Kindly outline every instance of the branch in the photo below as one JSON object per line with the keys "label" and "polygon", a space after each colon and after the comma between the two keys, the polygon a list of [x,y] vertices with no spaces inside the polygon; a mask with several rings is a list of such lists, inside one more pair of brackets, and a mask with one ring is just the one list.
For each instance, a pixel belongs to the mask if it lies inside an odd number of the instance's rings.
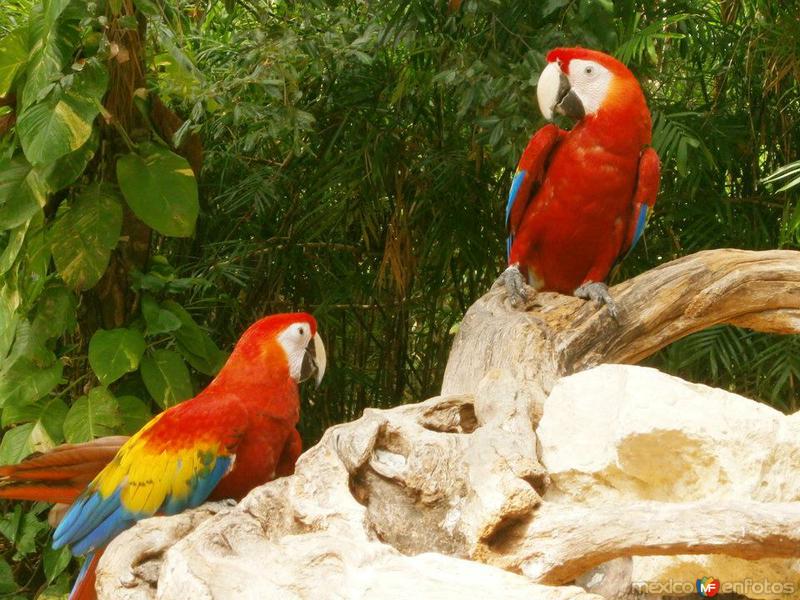
{"label": "branch", "polygon": [[625,556],[722,554],[752,560],[764,558],[797,558],[800,545],[800,503],[764,503],[744,500],[714,501],[685,503],[637,502],[621,506],[595,507],[549,503],[542,504],[527,525],[494,542],[482,558],[497,566],[521,571],[536,582],[553,585],[571,581],[590,569],[610,560]]}
{"label": "branch", "polygon": [[546,393],[558,378],[603,363],[638,363],[667,345],[690,334],[715,325],[725,323],[773,333],[800,333],[800,251],[750,251],[721,249],[698,253],[670,262],[613,287],[610,292],[617,302],[621,315],[618,323],[611,319],[607,310],[573,297],[549,293],[537,294],[534,305],[525,311],[514,310],[507,303],[504,290],[495,287],[470,308],[456,337],[444,377],[442,394],[472,393],[486,373],[493,368],[506,368],[529,384],[537,386]]}

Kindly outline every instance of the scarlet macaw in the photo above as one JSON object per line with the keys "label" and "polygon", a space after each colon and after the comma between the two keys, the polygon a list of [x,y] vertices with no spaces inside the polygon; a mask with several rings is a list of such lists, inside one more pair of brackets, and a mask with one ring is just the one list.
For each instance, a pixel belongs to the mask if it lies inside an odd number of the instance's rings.
{"label": "scarlet macaw", "polygon": [[536,290],[550,290],[606,304],[612,316],[617,319],[617,309],[604,282],[613,266],[628,254],[640,239],[655,202],[660,180],[660,161],[651,144],[651,117],[639,84],[626,66],[606,53],[581,48],[557,48],[547,55],[547,64],[537,83],[537,100],[544,117],[551,121],[554,111],[577,121],[569,132],[549,123],[534,134],[520,160],[511,188],[506,210],[508,268],[502,276],[513,304],[526,300],[525,281]]}
{"label": "scarlet macaw", "polygon": [[114,537],[137,521],[157,514],[170,515],[201,505],[207,499],[241,498],[253,488],[281,475],[291,474],[302,445],[296,427],[299,417],[298,383],[314,376],[319,385],[326,367],[325,350],[313,317],[304,313],[271,315],[253,324],[241,337],[224,367],[202,393],[159,414],[131,438],[105,438],[84,444],[62,446],[16,465],[0,467],[0,498],[52,501],[71,504],[54,533],[53,548],[68,546],[74,555],[87,555],[69,600],[94,599],[94,571],[103,549]]}

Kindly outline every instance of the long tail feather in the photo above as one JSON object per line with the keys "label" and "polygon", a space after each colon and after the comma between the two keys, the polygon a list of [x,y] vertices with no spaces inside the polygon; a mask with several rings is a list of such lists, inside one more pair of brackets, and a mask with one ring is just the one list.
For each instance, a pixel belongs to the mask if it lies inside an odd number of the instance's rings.
{"label": "long tail feather", "polygon": [[71,504],[83,490],[85,486],[52,486],[37,484],[29,484],[31,485],[15,484],[10,484],[0,487],[0,499],[37,501],[66,504]]}
{"label": "long tail feather", "polygon": [[101,549],[85,557],[86,559],[79,573],[76,581],[69,596],[68,600],[97,600],[95,587],[96,579],[96,570],[99,560],[105,550]]}
{"label": "long tail feather", "polygon": [[43,501],[69,504],[73,502],[86,486],[114,457],[120,448],[128,438],[123,436],[113,436],[99,439],[82,444],[65,444],[43,454],[34,455],[18,464],[0,466],[0,498],[9,499]]}

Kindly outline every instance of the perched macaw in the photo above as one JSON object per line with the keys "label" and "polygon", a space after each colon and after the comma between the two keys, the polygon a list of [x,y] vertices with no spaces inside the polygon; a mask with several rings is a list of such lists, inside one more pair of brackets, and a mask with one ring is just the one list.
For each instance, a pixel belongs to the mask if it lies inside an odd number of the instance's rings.
{"label": "perched macaw", "polygon": [[299,417],[298,383],[314,376],[318,385],[325,371],[326,354],[314,317],[304,313],[271,315],[248,327],[220,372],[202,393],[157,415],[132,437],[103,438],[84,444],[65,445],[12,466],[0,467],[0,498],[7,498],[71,503],[54,532],[53,548],[68,546],[74,555],[87,555],[69,600],[86,600],[95,597],[94,584],[96,563],[109,541],[139,520],[155,515],[171,515],[200,505],[208,499],[241,498],[253,488],[281,475],[290,474],[301,451],[301,440],[295,427]]}
{"label": "perched macaw", "polygon": [[660,161],[651,144],[651,117],[640,85],[627,67],[606,53],[582,48],[559,48],[551,51],[537,85],[537,99],[544,118],[551,120],[555,112],[576,120],[569,132],[549,123],[533,135],[520,160],[511,188],[506,210],[508,270],[502,274],[513,305],[526,298],[525,281],[536,290],[550,290],[606,304],[612,316],[617,318],[617,309],[604,283],[614,265],[627,255],[640,239],[655,202],[660,180]]}

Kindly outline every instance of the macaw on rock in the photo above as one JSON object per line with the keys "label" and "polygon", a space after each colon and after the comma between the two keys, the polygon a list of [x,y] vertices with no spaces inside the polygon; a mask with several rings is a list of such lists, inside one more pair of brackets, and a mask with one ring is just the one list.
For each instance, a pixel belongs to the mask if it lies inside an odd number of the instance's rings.
{"label": "macaw on rock", "polygon": [[214,380],[200,394],[157,415],[132,437],[103,438],[86,444],[65,445],[16,465],[0,467],[0,498],[47,501],[70,504],[54,533],[53,548],[68,546],[74,555],[86,555],[86,560],[69,600],[94,599],[94,570],[105,546],[117,535],[141,519],[156,515],[171,515],[200,505],[208,499],[243,498],[250,490],[278,476],[290,474],[302,448],[296,425],[300,416],[298,383],[314,376],[318,385],[326,368],[325,350],[313,317],[303,312],[269,316],[253,324],[241,337],[228,360]]}
{"label": "macaw on rock", "polygon": [[660,180],[660,161],[651,144],[651,117],[640,86],[628,67],[603,52],[579,48],[560,48],[551,51],[537,85],[537,99],[544,118],[551,120],[554,112],[575,120],[576,124],[569,132],[549,123],[534,134],[520,159],[510,192],[506,211],[508,268],[502,276],[513,306],[526,299],[525,281],[536,290],[554,291],[604,303],[614,318],[619,315],[605,283],[611,269],[629,253],[639,240],[655,202]]}

